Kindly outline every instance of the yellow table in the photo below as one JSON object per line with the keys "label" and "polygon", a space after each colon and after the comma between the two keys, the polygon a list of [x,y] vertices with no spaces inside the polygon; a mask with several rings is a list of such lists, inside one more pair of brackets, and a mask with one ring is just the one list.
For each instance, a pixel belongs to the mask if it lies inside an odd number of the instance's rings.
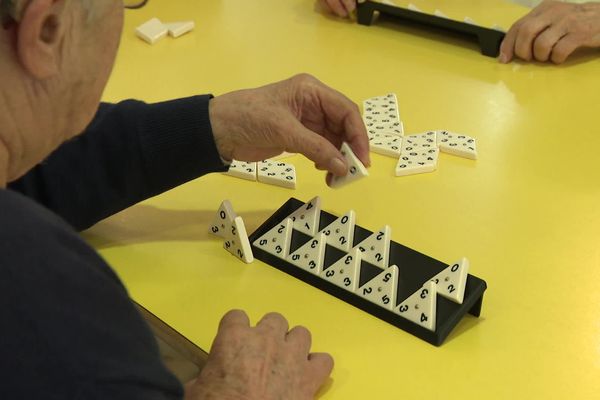
{"label": "yellow table", "polygon": [[[437,172],[416,176],[394,178],[395,159],[372,154],[371,177],[336,191],[325,187],[324,175],[299,155],[288,160],[296,165],[299,182],[295,191],[214,174],[197,180],[124,211],[90,229],[85,236],[113,266],[129,288],[132,297],[205,349],[209,348],[221,315],[231,308],[245,308],[254,321],[273,309],[282,313],[294,324],[304,324],[314,333],[314,350],[331,352],[337,361],[330,384],[322,393],[324,399],[401,399],[482,398],[593,399],[600,395],[600,145],[598,109],[600,102],[600,57],[590,52],[562,66],[520,64],[503,65],[479,54],[476,45],[386,23],[365,27],[315,13],[312,0],[188,0],[168,1],[152,0],[144,10],[128,11],[121,52],[104,99],[113,101],[133,97],[154,101],[206,92],[219,93],[264,84],[302,72],[312,73],[356,101],[390,92],[398,93],[401,115],[408,133],[444,128],[477,137],[480,158],[477,162],[441,154]],[[245,265],[223,250],[221,241],[206,232],[222,199],[230,199],[251,232],[291,196],[306,200],[320,194],[324,209],[338,215],[355,209],[360,226],[374,230],[389,223],[394,240],[450,264],[465,254],[471,261],[471,273],[488,281],[481,318],[465,318],[439,349],[332,297],[261,262]],[[500,24],[505,27],[528,10],[503,1],[455,1],[451,10],[441,1],[411,1],[426,11],[438,8],[458,20],[467,15],[484,25]],[[134,27],[155,15],[165,21],[195,19],[197,30],[177,40],[168,38],[151,47],[133,36]]]}

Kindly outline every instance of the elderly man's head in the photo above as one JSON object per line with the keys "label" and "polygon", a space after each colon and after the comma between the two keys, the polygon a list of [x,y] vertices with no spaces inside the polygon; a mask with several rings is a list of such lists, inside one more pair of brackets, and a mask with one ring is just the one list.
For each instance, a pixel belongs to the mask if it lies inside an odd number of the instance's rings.
{"label": "elderly man's head", "polygon": [[122,14],[123,4],[121,0],[0,0],[3,24],[0,37],[0,188],[8,181],[14,180],[44,158],[60,144],[82,131],[94,115],[114,61],[122,26]]}

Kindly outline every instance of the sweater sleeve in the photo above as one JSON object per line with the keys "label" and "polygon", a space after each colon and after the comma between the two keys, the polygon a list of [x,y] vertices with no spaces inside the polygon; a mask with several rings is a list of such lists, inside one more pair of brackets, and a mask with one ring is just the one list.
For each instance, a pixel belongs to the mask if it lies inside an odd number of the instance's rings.
{"label": "sweater sleeve", "polygon": [[203,95],[153,104],[130,100],[115,104],[101,104],[96,116],[84,133],[62,145],[45,160],[19,179],[9,184],[9,188],[32,198],[63,218],[79,231],[111,215],[141,201],[208,173],[226,170],[217,150],[212,133],[208,110],[211,95]]}
{"label": "sweater sleeve", "polygon": [[31,200],[9,190],[0,190],[0,317],[3,326],[0,336],[0,371],[2,375],[0,399],[69,399],[154,400],[181,399],[183,392],[180,384],[161,362],[157,344],[152,334],[130,300],[126,290],[110,267],[62,220]]}

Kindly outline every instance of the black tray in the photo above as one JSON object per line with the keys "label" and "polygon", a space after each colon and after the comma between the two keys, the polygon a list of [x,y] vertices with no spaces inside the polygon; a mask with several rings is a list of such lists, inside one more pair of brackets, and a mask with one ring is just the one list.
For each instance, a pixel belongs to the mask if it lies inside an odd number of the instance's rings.
{"label": "black tray", "polygon": [[426,27],[428,26],[459,33],[475,39],[478,43],[481,49],[481,53],[487,56],[494,57],[498,56],[501,43],[506,33],[493,29],[479,26],[467,23],[403,8],[367,0],[357,5],[357,15],[358,23],[364,25],[371,25],[373,21],[374,12],[378,11],[379,13],[396,17],[400,20],[405,20],[414,22]]}
{"label": "black tray", "polygon": [[[480,316],[484,290],[488,287],[484,281],[472,275],[468,275],[463,304],[457,304],[441,296],[437,296],[436,329],[431,331],[412,322],[359,296],[273,255],[253,245],[255,241],[305,203],[292,197],[249,237],[254,257],[272,266],[363,310],[436,346],[440,345],[467,312],[475,316]],[[448,265],[391,240],[390,245],[389,265],[397,265],[399,268],[396,306],[415,292],[426,282],[447,267]],[[375,276],[381,269],[363,261],[361,265],[361,275],[359,281],[359,287]],[[346,253],[327,244],[325,255],[324,269],[331,265]],[[308,241],[312,237],[293,229],[289,253],[291,253]],[[356,225],[353,246],[368,237],[372,232]],[[321,210],[319,230],[334,221],[338,217]]]}

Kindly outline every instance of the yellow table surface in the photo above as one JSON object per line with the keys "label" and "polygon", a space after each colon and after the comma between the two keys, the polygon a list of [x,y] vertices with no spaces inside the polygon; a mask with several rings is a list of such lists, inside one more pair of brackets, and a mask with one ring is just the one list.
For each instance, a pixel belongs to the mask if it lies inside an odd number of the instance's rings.
{"label": "yellow table surface", "polygon": [[[315,13],[312,0],[177,0],[153,0],[142,10],[128,11],[121,50],[104,99],[112,101],[133,97],[152,101],[210,92],[217,94],[283,79],[301,71],[311,73],[356,101],[395,91],[407,134],[432,129],[447,129],[476,136],[480,158],[474,161],[441,154],[437,172],[400,178],[394,176],[395,159],[373,154],[369,178],[335,191],[325,186],[323,174],[301,155],[288,159],[297,167],[298,189],[292,190],[211,174],[117,214],[86,232],[85,236],[114,267],[127,286],[133,298],[202,347],[208,350],[221,316],[231,308],[245,308],[254,322],[268,311],[281,311],[292,323],[306,325],[314,334],[314,351],[331,351],[337,363],[330,382],[322,392],[322,399],[401,399],[482,398],[591,399],[600,397],[600,121],[600,57],[590,51],[562,66],[514,63],[506,66],[479,54],[477,45],[387,23],[366,27]],[[471,260],[471,273],[487,281],[481,318],[466,317],[439,349],[259,261],[246,266],[222,249],[222,241],[206,232],[222,199],[230,199],[251,233],[291,196],[307,200],[321,195],[323,209],[338,215],[355,209],[359,225],[374,230],[389,223],[394,240],[450,264],[464,255]],[[439,9],[458,20],[467,15],[484,25],[500,24],[505,27],[528,10],[504,1],[458,1],[444,8],[445,1],[412,1],[424,10]],[[152,47],[133,36],[134,27],[155,15],[164,21],[195,19],[196,31],[176,40],[168,37]]]}

